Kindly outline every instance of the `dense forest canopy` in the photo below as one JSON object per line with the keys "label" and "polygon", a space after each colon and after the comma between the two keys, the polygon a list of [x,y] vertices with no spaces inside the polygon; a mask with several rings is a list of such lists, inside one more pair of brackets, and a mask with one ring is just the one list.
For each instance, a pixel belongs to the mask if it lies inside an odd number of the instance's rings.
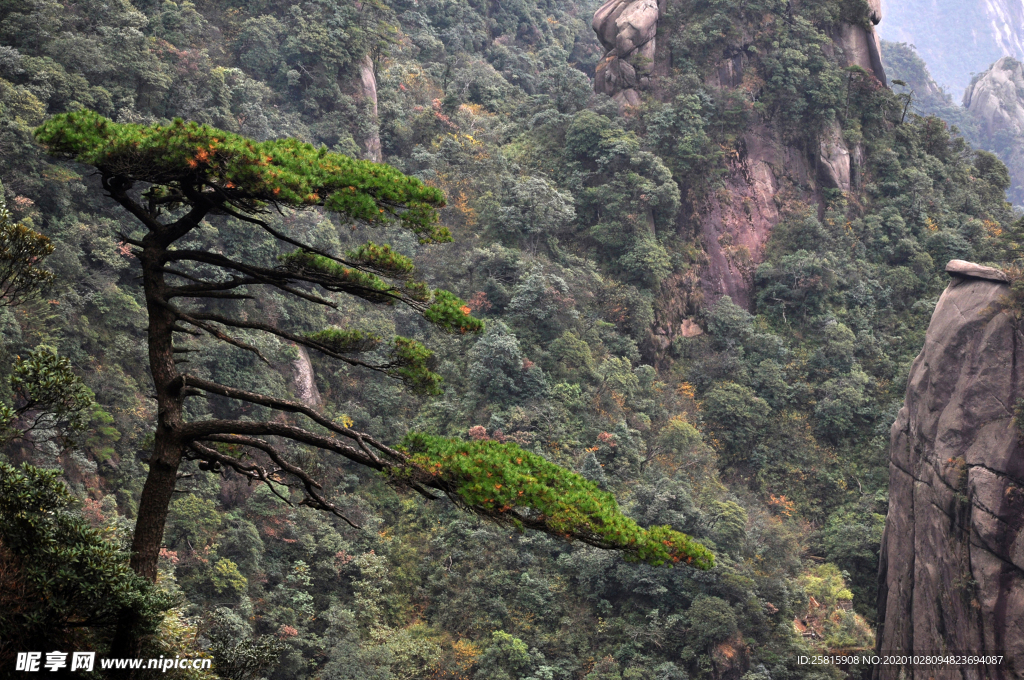
{"label": "dense forest canopy", "polygon": [[[0,636],[0,665],[28,644],[107,651],[117,642],[115,607],[132,615],[143,656],[210,655],[214,668],[194,677],[251,678],[786,679],[838,675],[839,670],[797,664],[800,653],[872,647],[879,543],[886,510],[888,434],[951,258],[997,264],[1017,258],[1021,224],[1005,198],[1010,176],[995,155],[976,151],[940,118],[922,116],[864,69],[843,66],[831,41],[840,22],[865,24],[868,8],[861,0],[669,0],[657,31],[669,61],[638,107],[622,107],[590,86],[603,51],[589,24],[596,4],[557,1],[475,2],[0,0],[0,171],[6,208],[0,215],[3,495],[39,503],[0,502],[0,589],[0,625],[21,637]],[[244,433],[222,430],[174,467],[161,542],[154,544],[156,583],[125,577],[160,418],[161,378],[150,373],[153,299],[141,281],[153,215],[177,224],[216,193],[218,202],[161,249],[180,264],[177,288],[235,285],[243,300],[215,295],[175,304],[193,325],[175,327],[174,363],[204,397],[179,400],[181,421],[276,425],[253,461],[298,469],[322,486],[321,501],[298,505],[311,487],[267,484],[238,461]],[[862,154],[851,191],[780,179],[772,200],[779,216],[761,256],[724,235],[711,245],[700,224],[710,204],[752,211],[729,178],[756,138],[811,156],[828,133]],[[334,455],[315,440],[279,436],[304,411],[323,433],[367,433],[423,471],[437,467],[454,503],[408,492],[401,478]],[[521,464],[578,488],[534,498],[545,532],[498,519],[528,485]],[[749,285],[749,301],[706,295],[700,282],[714,244]],[[615,540],[565,541],[590,501],[616,510]],[[623,537],[646,536],[655,554],[604,550]],[[743,64],[735,83],[721,76],[726,62]],[[59,589],[39,568],[60,564]],[[659,334],[669,318],[688,332]]]}

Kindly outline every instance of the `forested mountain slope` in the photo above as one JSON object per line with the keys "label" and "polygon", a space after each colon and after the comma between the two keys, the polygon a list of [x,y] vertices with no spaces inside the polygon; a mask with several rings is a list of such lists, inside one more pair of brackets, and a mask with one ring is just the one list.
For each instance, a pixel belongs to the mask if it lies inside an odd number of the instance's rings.
{"label": "forested mountain slope", "polygon": [[[918,117],[871,72],[877,8],[857,0],[668,0],[659,5],[653,54],[623,50],[618,74],[640,73],[636,87],[592,90],[610,48],[590,28],[597,5],[556,0],[344,2],[9,0],[0,2],[0,174],[13,218],[49,236],[56,250],[45,261],[55,278],[43,296],[2,312],[4,370],[39,345],[55,348],[96,395],[87,432],[69,449],[11,445],[4,456],[62,469],[89,523],[124,537],[135,517],[155,420],[133,223],[83,167],[49,159],[31,135],[51,115],[87,107],[122,123],[150,123],[180,116],[260,140],[290,135],[350,156],[382,160],[445,192],[452,244],[424,245],[399,228],[370,229],[309,209],[270,216],[272,226],[323,247],[352,248],[371,236],[413,259],[429,284],[450,288],[487,324],[482,336],[440,334],[412,314],[349,302],[325,317],[268,294],[256,300],[259,315],[311,329],[354,321],[376,333],[426,336],[446,383],[440,397],[416,397],[385,376],[337,365],[285,343],[255,339],[269,366],[242,349],[198,342],[189,358],[196,374],[294,399],[395,444],[409,431],[518,444],[611,490],[639,524],[671,524],[715,551],[715,569],[645,566],[606,551],[485,522],[440,501],[398,493],[377,474],[297,445],[287,455],[331,482],[336,502],[360,529],[308,508],[290,508],[268,490],[228,471],[215,476],[189,463],[171,505],[158,583],[182,598],[151,642],[165,654],[187,654],[208,644],[223,678],[775,678],[837,675],[837,669],[797,665],[797,655],[816,649],[870,649],[880,542],[887,503],[887,438],[950,260],[1004,261],[1015,217],[1005,199],[1008,171],[992,154],[975,152],[939,119]],[[242,220],[223,217],[206,221],[193,243],[231,257],[278,256],[278,242]],[[261,409],[215,399],[189,402],[193,416],[257,419]]]}

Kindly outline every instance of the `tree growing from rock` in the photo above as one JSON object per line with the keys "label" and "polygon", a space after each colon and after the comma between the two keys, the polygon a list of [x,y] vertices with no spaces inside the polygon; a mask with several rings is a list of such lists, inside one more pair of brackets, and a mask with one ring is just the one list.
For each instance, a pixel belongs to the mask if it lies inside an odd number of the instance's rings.
{"label": "tree growing from rock", "polygon": [[[586,480],[510,443],[460,441],[412,434],[399,445],[390,445],[300,403],[210,380],[189,372],[182,361],[190,339],[205,336],[265,358],[248,337],[262,333],[353,366],[382,372],[423,393],[438,393],[441,385],[430,350],[413,338],[387,338],[359,328],[330,328],[305,333],[264,318],[251,305],[256,288],[270,289],[299,303],[337,308],[343,294],[376,305],[406,305],[442,331],[477,334],[484,326],[457,296],[417,280],[412,261],[388,246],[369,242],[345,253],[329,252],[274,227],[264,218],[271,210],[322,208],[361,223],[396,224],[412,232],[423,244],[451,241],[448,231],[437,223],[437,209],[445,204],[441,192],[382,164],[356,160],[292,139],[256,142],[234,134],[182,120],[151,126],[114,123],[89,110],[56,116],[35,131],[36,138],[53,154],[95,167],[105,193],[134,217],[146,233],[140,238],[119,237],[135,247],[149,319],[148,348],[158,413],[148,475],[139,504],[130,565],[141,575],[154,580],[168,510],[182,463],[191,459],[212,473],[227,468],[274,489],[284,499],[345,517],[321,483],[286,450],[289,443],[314,447],[388,474],[392,482],[435,498],[430,489],[441,490],[460,506],[496,520],[626,552],[627,556],[657,564],[683,561],[705,569],[714,563],[710,551],[667,526],[644,529],[621,513],[613,497]],[[230,258],[211,248],[195,247],[194,233],[210,216],[230,216],[270,235],[287,251],[272,262]],[[187,417],[186,399],[229,400],[270,411],[265,420]],[[210,301],[232,301],[232,312],[211,311]]]}

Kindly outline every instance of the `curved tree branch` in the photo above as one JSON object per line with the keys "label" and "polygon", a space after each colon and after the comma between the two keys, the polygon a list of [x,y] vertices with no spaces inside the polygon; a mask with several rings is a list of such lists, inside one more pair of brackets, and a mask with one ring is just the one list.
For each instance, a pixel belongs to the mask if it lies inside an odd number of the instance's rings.
{"label": "curved tree branch", "polygon": [[285,331],[270,325],[252,322],[244,322],[215,314],[205,313],[188,313],[175,309],[175,311],[182,320],[191,323],[195,321],[204,322],[212,322],[231,327],[262,331],[315,350],[325,355],[352,365],[361,367],[380,372],[385,372],[395,365],[389,364],[375,365],[335,352],[323,344],[310,340],[306,337]]}
{"label": "curved tree branch", "polygon": [[[302,277],[287,274],[281,270],[249,265],[234,261],[222,255],[194,250],[169,250],[164,253],[164,262],[173,261],[192,261],[232,269],[255,279],[252,283],[260,283],[273,286],[288,293],[309,301],[337,309],[337,304],[322,297],[301,291],[296,289],[288,284],[297,281],[306,281]],[[176,289],[172,288],[168,290],[173,297]],[[317,283],[310,279],[308,283]]]}
{"label": "curved tree branch", "polygon": [[[319,425],[335,433],[356,441],[364,456],[368,458],[376,469],[384,469],[386,463],[380,459],[373,449],[405,465],[408,461],[408,457],[399,451],[385,445],[366,434],[338,424],[334,422],[301,403],[267,396],[230,387],[189,375],[182,375],[180,379],[182,388],[191,387],[222,396],[272,408],[277,410],[305,415]],[[203,421],[184,425],[183,433],[186,438],[193,439],[206,438],[211,435],[236,433],[240,430],[230,428],[248,424],[231,421]],[[293,428],[296,433],[308,434],[304,429]],[[251,434],[278,434],[275,432],[252,432]],[[331,450],[347,445],[336,444]],[[289,434],[283,434],[279,436],[294,438]]]}
{"label": "curved tree branch", "polygon": [[323,487],[300,467],[286,460],[283,454],[264,440],[240,435],[213,435],[203,441],[217,442],[240,445],[258,449],[265,453],[284,471],[301,481],[305,490],[306,498],[299,504],[318,509],[328,511],[344,520],[354,528],[361,528],[343,515],[336,505],[326,500],[320,492]]}

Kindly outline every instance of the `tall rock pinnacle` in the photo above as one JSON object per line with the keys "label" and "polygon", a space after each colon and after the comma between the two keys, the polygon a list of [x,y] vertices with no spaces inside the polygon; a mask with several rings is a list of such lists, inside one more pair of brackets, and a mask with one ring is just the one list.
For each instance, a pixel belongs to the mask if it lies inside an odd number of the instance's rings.
{"label": "tall rock pinnacle", "polygon": [[875,680],[990,678],[1018,677],[1024,662],[1024,449],[1014,417],[1015,404],[1024,394],[1024,340],[1018,320],[1006,309],[1007,279],[999,270],[955,260],[946,267],[953,278],[936,306],[921,352],[911,368],[905,402],[891,430],[889,510],[881,549],[878,652],[883,655],[1004,654],[1002,665],[875,666]]}

